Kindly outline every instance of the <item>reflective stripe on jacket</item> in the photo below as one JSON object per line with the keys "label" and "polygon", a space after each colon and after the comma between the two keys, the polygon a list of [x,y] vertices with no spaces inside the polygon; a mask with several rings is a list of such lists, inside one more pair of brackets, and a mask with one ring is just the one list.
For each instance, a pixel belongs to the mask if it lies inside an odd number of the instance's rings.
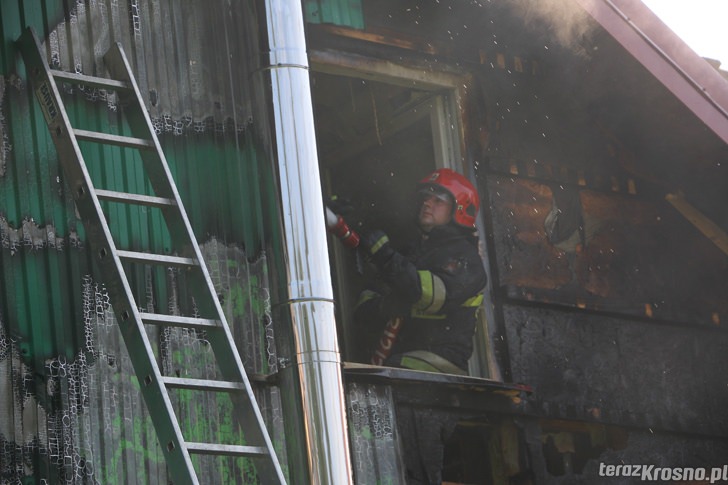
{"label": "reflective stripe on jacket", "polygon": [[394,345],[393,353],[402,353],[417,350],[423,350],[433,352],[452,362],[462,369],[467,369],[467,362],[472,352],[472,342],[477,312],[482,302],[482,292],[486,283],[486,277],[477,247],[477,240],[454,225],[435,227],[408,256],[397,252],[379,268],[382,276],[391,288],[391,293],[383,297],[379,295],[374,304],[362,305],[370,312],[381,312],[378,316],[369,316],[380,321],[389,317],[395,312],[404,317],[402,328]]}

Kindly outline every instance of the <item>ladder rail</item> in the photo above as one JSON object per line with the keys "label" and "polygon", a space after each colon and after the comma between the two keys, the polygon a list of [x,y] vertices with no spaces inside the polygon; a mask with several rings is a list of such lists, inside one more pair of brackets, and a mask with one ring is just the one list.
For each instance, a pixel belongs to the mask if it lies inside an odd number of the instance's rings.
{"label": "ladder rail", "polygon": [[[104,58],[114,80],[61,72],[49,68],[37,36],[31,27],[18,38],[19,49],[23,54],[28,76],[49,128],[64,173],[92,245],[95,258],[104,277],[121,332],[132,359],[132,363],[166,458],[170,475],[177,484],[186,483],[199,484],[198,478],[190,457],[191,453],[218,455],[255,456],[267,458],[261,463],[255,462],[280,484],[286,482],[232,334],[219,301],[211,278],[157,136],[121,44],[115,43]],[[154,264],[192,266],[202,277],[202,291],[206,291],[215,317],[199,319],[187,317],[157,316],[139,311],[122,260]],[[262,441],[262,446],[186,443],[169,396],[169,388],[192,388],[230,392],[243,390],[248,401],[242,421],[245,441]],[[144,324],[210,329],[208,338],[218,361],[224,381],[191,380],[166,377],[161,372]],[[135,97],[135,109],[124,109],[135,137],[123,137],[73,129],[65,109],[54,76],[64,82],[75,82],[117,90],[117,95]],[[161,209],[172,239],[187,241],[182,256],[155,255],[117,249],[99,200],[154,206]],[[155,194],[151,196],[123,193],[95,188],[76,138],[94,142],[130,146],[138,149]],[[145,358],[134,358],[132,354],[138,351]]]}

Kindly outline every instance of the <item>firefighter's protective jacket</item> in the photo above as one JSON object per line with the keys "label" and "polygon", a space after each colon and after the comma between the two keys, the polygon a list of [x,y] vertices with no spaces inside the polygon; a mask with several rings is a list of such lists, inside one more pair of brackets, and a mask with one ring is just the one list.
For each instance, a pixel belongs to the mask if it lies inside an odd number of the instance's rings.
{"label": "firefighter's protective jacket", "polygon": [[402,316],[404,321],[392,351],[392,355],[417,350],[425,350],[439,355],[465,371],[473,349],[472,339],[475,327],[476,315],[482,301],[482,292],[486,283],[486,277],[482,261],[478,253],[477,238],[452,224],[432,228],[410,252],[400,252],[390,249],[388,239],[379,237],[372,259],[390,290],[380,294],[368,293],[369,297],[359,301],[355,314],[357,321],[370,324],[374,321],[382,322],[393,316]]}

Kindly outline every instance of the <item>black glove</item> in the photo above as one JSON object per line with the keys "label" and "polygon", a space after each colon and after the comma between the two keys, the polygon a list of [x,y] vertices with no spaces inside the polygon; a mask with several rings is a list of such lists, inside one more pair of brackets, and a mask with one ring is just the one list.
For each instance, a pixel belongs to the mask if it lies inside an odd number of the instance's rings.
{"label": "black glove", "polygon": [[354,210],[354,206],[349,199],[345,198],[335,195],[332,196],[325,199],[325,205],[337,215],[346,215],[351,214]]}
{"label": "black glove", "polygon": [[391,246],[389,239],[383,231],[379,230],[374,230],[361,235],[360,245],[364,250],[367,256],[377,267],[381,267],[388,262],[391,257],[395,254],[395,250]]}

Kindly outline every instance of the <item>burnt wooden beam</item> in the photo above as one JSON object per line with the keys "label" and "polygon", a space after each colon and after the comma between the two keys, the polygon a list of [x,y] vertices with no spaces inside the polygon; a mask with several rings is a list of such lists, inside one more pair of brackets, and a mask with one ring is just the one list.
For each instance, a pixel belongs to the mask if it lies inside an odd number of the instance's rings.
{"label": "burnt wooden beam", "polygon": [[495,175],[517,177],[531,180],[548,185],[556,183],[604,192],[618,193],[632,195],[636,195],[643,190],[644,184],[627,175],[614,173],[609,174],[589,169],[580,169],[548,162],[540,162],[510,159],[489,158],[486,167],[487,171]]}
{"label": "burnt wooden beam", "polygon": [[602,297],[586,296],[575,297],[563,294],[560,290],[551,290],[539,288],[529,288],[518,286],[506,285],[499,288],[497,292],[498,296],[506,304],[514,306],[525,306],[533,308],[554,309],[562,311],[588,314],[646,323],[647,322],[662,325],[667,325],[698,330],[726,332],[728,328],[721,326],[720,313],[706,308],[700,321],[679,321],[675,319],[669,308],[665,309],[648,302],[643,303],[635,302],[627,303],[622,299],[606,299]]}
{"label": "burnt wooden beam", "polygon": [[715,223],[690,204],[684,197],[682,193],[671,193],[666,195],[666,200],[676,209],[692,224],[724,253],[728,256],[728,234]]}
{"label": "burnt wooden beam", "polygon": [[370,30],[363,30],[347,27],[327,24],[323,25],[315,25],[309,24],[308,29],[319,34],[326,34],[374,43],[433,55],[446,53],[448,50],[441,46],[436,46],[433,42],[424,39],[407,36],[401,32],[389,32],[381,30],[374,31]]}

